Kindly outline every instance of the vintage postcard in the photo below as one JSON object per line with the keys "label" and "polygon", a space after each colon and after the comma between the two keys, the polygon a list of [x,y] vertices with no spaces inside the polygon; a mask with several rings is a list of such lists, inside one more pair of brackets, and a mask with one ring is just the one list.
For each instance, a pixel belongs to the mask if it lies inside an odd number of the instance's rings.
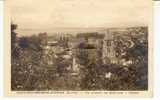
{"label": "vintage postcard", "polygon": [[152,0],[5,0],[5,67],[4,65],[5,71],[5,94],[9,96],[76,96],[80,97],[87,96],[92,97],[96,96],[105,97],[153,97],[153,57],[152,59],[153,50],[152,11]]}

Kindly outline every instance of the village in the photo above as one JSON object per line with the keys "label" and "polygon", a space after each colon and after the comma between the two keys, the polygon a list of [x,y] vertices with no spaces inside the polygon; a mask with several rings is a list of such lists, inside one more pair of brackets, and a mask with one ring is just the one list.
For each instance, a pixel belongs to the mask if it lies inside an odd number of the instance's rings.
{"label": "village", "polygon": [[[98,60],[102,63],[100,64],[117,64],[119,65],[130,66],[128,65],[133,63],[133,61],[132,60],[126,61],[125,60],[118,57],[118,52],[123,55],[125,55],[125,54],[124,50],[127,48],[132,48],[134,45],[132,38],[136,38],[143,37],[141,40],[141,42],[146,42],[146,37],[147,39],[146,33],[139,33],[137,34],[133,32],[134,33],[129,33],[127,29],[109,29],[105,31],[107,32],[105,33],[100,33],[96,32],[90,33],[79,33],[75,36],[72,36],[72,34],[58,34],[57,39],[53,40],[51,37],[48,41],[45,41],[45,38],[43,42],[47,42],[45,44],[43,47],[44,51],[44,56],[46,61],[49,66],[54,67],[54,59],[59,58],[63,59],[63,62],[67,62],[63,65],[67,67],[63,67],[78,74],[78,72],[79,68],[83,66],[83,59],[80,59],[77,57],[79,53],[80,54],[83,55],[84,52],[88,53],[90,59],[96,59],[97,62]],[[117,50],[116,47],[118,46],[122,46],[122,48],[120,50],[116,51]],[[45,34],[40,34],[43,35],[45,36]],[[115,33],[118,32],[120,33]]]}
{"label": "village", "polygon": [[[58,33],[50,36],[46,33],[40,33],[36,36],[26,37],[16,37],[15,48],[13,55],[14,59],[12,61],[12,75],[20,78],[18,79],[13,79],[12,89],[19,90],[98,90],[123,90],[127,89],[132,90],[143,89],[147,89],[146,85],[148,84],[146,76],[147,74],[146,65],[145,61],[147,61],[147,51],[145,51],[147,47],[147,27],[133,27],[129,28],[109,28],[102,32],[90,32],[73,34],[65,33]],[[25,76],[29,78],[25,82],[24,80]],[[144,73],[139,72],[137,71],[141,71]],[[12,34],[15,32],[13,30]],[[136,79],[138,77],[141,79]]]}

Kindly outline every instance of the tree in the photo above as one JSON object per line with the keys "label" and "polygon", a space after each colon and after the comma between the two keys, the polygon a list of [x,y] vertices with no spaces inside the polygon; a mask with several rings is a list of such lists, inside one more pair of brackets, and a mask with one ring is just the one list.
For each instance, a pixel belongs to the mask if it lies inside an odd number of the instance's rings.
{"label": "tree", "polygon": [[[123,54],[124,52],[123,56],[121,52],[117,52],[119,53],[119,57],[126,60],[127,61],[132,61],[132,64],[128,65],[127,68],[128,66],[128,71],[131,73],[129,77],[130,79],[134,80],[134,84],[137,88],[138,89],[147,89],[148,85],[148,50],[147,33],[147,28],[145,28],[141,27],[143,28],[138,28],[132,29],[131,33],[136,33],[136,35],[130,37],[132,42],[135,44],[130,48],[126,46],[125,50],[124,48],[123,50]],[[117,49],[119,48],[120,49],[118,46]],[[122,43],[123,45],[123,42]]]}
{"label": "tree", "polygon": [[14,31],[17,29],[17,25],[12,23],[11,24],[11,54],[12,58],[14,58],[18,56],[18,53],[16,45],[17,43],[17,33]]}
{"label": "tree", "polygon": [[122,57],[126,59],[131,59],[133,60],[133,64],[130,66],[133,67],[136,72],[135,74],[136,78],[135,81],[136,79],[135,83],[138,87],[139,86],[140,89],[147,89],[148,85],[148,47],[146,41],[147,43],[147,39],[145,42],[141,42],[140,40],[136,39],[133,40],[136,41],[134,47],[131,48],[126,50],[126,55]]}

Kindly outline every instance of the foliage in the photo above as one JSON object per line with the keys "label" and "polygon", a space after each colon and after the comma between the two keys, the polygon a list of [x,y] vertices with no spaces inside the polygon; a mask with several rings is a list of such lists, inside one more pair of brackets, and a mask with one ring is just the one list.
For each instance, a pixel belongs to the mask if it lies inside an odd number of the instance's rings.
{"label": "foliage", "polygon": [[[146,90],[148,85],[148,71],[147,66],[148,68],[148,48],[147,37],[143,35],[130,36],[131,41],[135,44],[132,47],[126,46],[124,41],[118,40],[117,39],[115,49],[117,52],[117,58],[121,59],[125,59],[125,61],[132,61],[132,63],[128,65],[107,63],[108,64],[103,64],[101,59],[102,55],[101,48],[97,49],[91,45],[86,44],[80,48],[81,46],[74,51],[76,51],[75,55],[70,55],[75,57],[76,61],[79,65],[80,71],[79,69],[78,75],[71,75],[75,73],[71,69],[72,62],[73,58],[65,59],[64,55],[68,54],[67,50],[65,51],[66,48],[70,48],[68,46],[64,46],[68,43],[69,40],[62,39],[58,42],[64,45],[63,52],[59,53],[55,53],[53,49],[54,48],[50,49],[49,53],[45,54],[45,48],[43,48],[47,45],[43,41],[45,37],[40,37],[35,35],[31,36],[17,37],[17,33],[14,31],[17,27],[17,25],[11,25],[11,39],[12,45],[11,49],[12,53],[11,72],[11,89],[14,90],[31,90],[29,91],[36,90]],[[146,32],[146,29],[142,27],[143,28],[128,29],[128,35],[130,32],[134,32],[137,34],[141,33]],[[110,73],[110,76],[106,77],[107,74]],[[50,64],[47,62],[49,61],[53,62]],[[108,63],[111,60],[108,58]],[[87,37],[91,36],[89,33]],[[97,34],[93,35],[97,37]],[[118,38],[124,38],[123,37]]]}

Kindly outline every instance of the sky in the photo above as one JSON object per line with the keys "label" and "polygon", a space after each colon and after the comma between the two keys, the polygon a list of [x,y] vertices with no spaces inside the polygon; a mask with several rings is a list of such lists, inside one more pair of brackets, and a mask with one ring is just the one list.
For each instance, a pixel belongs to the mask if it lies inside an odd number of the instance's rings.
{"label": "sky", "polygon": [[10,15],[12,22],[18,24],[19,30],[37,30],[35,29],[44,30],[50,30],[60,28],[79,28],[106,27],[110,27],[131,26],[139,26],[148,25],[149,18],[151,17],[149,12],[151,11],[151,0],[6,0],[6,5],[7,7],[10,11]]}

